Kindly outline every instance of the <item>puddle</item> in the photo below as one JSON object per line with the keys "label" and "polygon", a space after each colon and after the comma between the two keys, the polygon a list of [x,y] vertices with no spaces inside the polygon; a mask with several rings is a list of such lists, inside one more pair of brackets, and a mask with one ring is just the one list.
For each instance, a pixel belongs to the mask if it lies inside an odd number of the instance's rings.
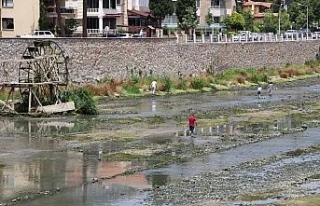
{"label": "puddle", "polygon": [[[18,194],[62,188],[59,194],[42,197],[34,201],[21,203],[21,205],[66,205],[70,206],[77,205],[95,206],[110,205],[143,205],[145,199],[151,192],[143,192],[180,179],[184,177],[189,177],[204,172],[218,171],[228,167],[282,153],[288,151],[320,143],[318,136],[320,129],[309,129],[305,132],[244,146],[219,153],[192,159],[185,163],[169,165],[162,168],[153,169],[127,176],[103,181],[93,184],[82,184],[95,178],[111,176],[148,162],[120,161],[108,162],[98,161],[97,156],[90,156],[74,151],[63,152],[56,149],[67,146],[63,142],[47,138],[56,135],[63,135],[77,133],[93,133],[101,130],[114,131],[121,129],[130,131],[134,131],[141,126],[137,124],[123,126],[112,122],[112,118],[145,117],[157,115],[166,116],[181,115],[181,111],[186,111],[192,108],[208,108],[225,105],[236,106],[241,103],[253,103],[257,102],[260,106],[267,102],[278,101],[287,97],[288,91],[284,90],[277,90],[272,98],[257,100],[254,91],[224,92],[163,97],[157,97],[153,100],[149,98],[104,102],[99,106],[106,111],[97,117],[72,117],[31,119],[27,118],[14,119],[10,118],[1,118],[0,123],[0,163],[6,166],[0,170],[3,179],[0,192],[0,202],[14,197]],[[193,140],[186,136],[185,129],[167,123],[155,129],[151,127],[148,133],[142,134],[137,131],[138,135],[144,135],[145,139],[140,141],[116,143],[98,143],[93,147],[103,147],[108,153],[122,147],[140,146],[156,144],[163,145],[182,139],[187,144],[198,144],[215,143],[216,140],[207,140],[201,137],[201,134],[222,134],[256,133],[260,131],[265,134],[294,127],[294,121],[280,120],[271,124],[255,124],[244,127],[237,127],[237,123],[203,128],[199,128],[199,137]],[[306,91],[295,89],[294,95],[300,95]],[[170,131],[163,135],[163,129]],[[113,113],[109,109],[115,110],[119,113]]]}
{"label": "puddle", "polygon": [[234,203],[229,206],[238,206],[253,205],[261,205],[265,206],[265,205],[278,203],[283,200],[280,199],[269,198],[265,200],[246,201],[243,201]]}

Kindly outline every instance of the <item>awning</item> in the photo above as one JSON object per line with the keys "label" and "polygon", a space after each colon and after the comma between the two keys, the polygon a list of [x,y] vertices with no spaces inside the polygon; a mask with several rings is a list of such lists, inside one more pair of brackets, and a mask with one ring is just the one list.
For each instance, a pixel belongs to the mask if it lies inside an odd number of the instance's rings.
{"label": "awning", "polygon": [[128,10],[128,15],[133,15],[143,17],[150,17],[148,16],[153,17],[149,12],[148,12],[136,10]]}
{"label": "awning", "polygon": [[155,28],[153,26],[149,25],[148,24],[148,28],[153,29],[151,30],[155,30]]}

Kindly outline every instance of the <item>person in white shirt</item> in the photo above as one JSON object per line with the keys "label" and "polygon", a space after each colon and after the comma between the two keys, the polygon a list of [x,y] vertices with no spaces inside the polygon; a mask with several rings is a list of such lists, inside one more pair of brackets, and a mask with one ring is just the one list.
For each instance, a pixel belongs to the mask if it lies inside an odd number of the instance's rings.
{"label": "person in white shirt", "polygon": [[151,87],[152,96],[153,95],[155,95],[156,87],[157,89],[157,84],[156,80],[153,80],[151,83],[150,87]]}
{"label": "person in white shirt", "polygon": [[257,89],[257,92],[258,98],[262,98],[261,97],[262,88],[260,84]]}
{"label": "person in white shirt", "polygon": [[269,96],[272,97],[273,83],[271,82],[269,82],[268,89]]}

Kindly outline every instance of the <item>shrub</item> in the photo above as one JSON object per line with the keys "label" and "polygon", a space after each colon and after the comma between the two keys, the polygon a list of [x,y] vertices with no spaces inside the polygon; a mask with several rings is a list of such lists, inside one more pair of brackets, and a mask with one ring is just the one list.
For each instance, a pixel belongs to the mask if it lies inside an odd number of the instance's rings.
{"label": "shrub", "polygon": [[200,78],[196,78],[192,80],[191,85],[193,89],[197,89],[199,90],[206,86],[206,82],[202,79]]}
{"label": "shrub", "polygon": [[163,87],[163,91],[168,92],[172,89],[174,85],[173,86],[173,81],[167,76],[165,76],[161,78],[160,81],[162,84],[164,88]]}
{"label": "shrub", "polygon": [[288,78],[288,74],[285,72],[280,72],[279,76],[282,78]]}
{"label": "shrub", "polygon": [[187,88],[187,81],[182,79],[178,82],[178,83],[176,87],[178,89],[182,90],[186,90]]}
{"label": "shrub", "polygon": [[238,83],[243,84],[244,84],[246,80],[244,76],[240,75],[239,74],[236,80]]}
{"label": "shrub", "polygon": [[140,94],[140,90],[139,86],[135,85],[128,85],[124,84],[123,87],[124,91],[125,89],[127,93],[132,94]]}
{"label": "shrub", "polygon": [[81,88],[80,89],[76,89],[71,91],[65,92],[65,96],[66,95],[68,100],[73,100],[75,104],[77,114],[78,113],[88,115],[97,115],[98,113],[96,103],[93,98],[93,94],[88,90]]}
{"label": "shrub", "polygon": [[320,61],[318,60],[307,60],[306,62],[305,60],[305,65],[311,67],[311,68],[315,68],[320,66]]}

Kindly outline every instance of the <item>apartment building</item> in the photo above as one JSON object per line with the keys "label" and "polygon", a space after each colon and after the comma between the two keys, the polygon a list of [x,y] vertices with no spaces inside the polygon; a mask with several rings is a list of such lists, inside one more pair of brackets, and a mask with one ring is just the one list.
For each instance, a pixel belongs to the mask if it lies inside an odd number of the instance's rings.
{"label": "apartment building", "polygon": [[[154,26],[155,24],[154,19],[151,15],[149,9],[149,0],[87,0],[87,28],[88,34],[99,34],[104,33],[107,27],[111,32],[116,29],[125,30],[132,33],[138,32],[141,28],[145,28],[149,26],[149,25]],[[76,19],[81,28],[82,23],[83,11],[83,5],[82,0],[65,0],[64,4],[66,8],[75,10],[75,14],[74,19]]]}
{"label": "apartment building", "polygon": [[[221,22],[223,16],[227,15],[231,15],[234,10],[235,12],[236,6],[235,0],[196,0],[197,12],[197,14],[199,22],[198,29],[211,28],[220,28],[221,26],[220,22]],[[177,28],[178,26],[178,20],[175,14],[173,15],[168,17],[162,22],[162,26],[166,26],[169,28]],[[208,13],[209,11],[213,16],[213,24],[209,26],[206,22],[205,17]],[[177,0],[171,0],[175,2]]]}
{"label": "apartment building", "polygon": [[14,37],[25,34],[28,34],[37,29],[38,29],[38,23],[40,12],[39,4],[39,0],[1,0],[0,11],[1,22],[0,37]]}

